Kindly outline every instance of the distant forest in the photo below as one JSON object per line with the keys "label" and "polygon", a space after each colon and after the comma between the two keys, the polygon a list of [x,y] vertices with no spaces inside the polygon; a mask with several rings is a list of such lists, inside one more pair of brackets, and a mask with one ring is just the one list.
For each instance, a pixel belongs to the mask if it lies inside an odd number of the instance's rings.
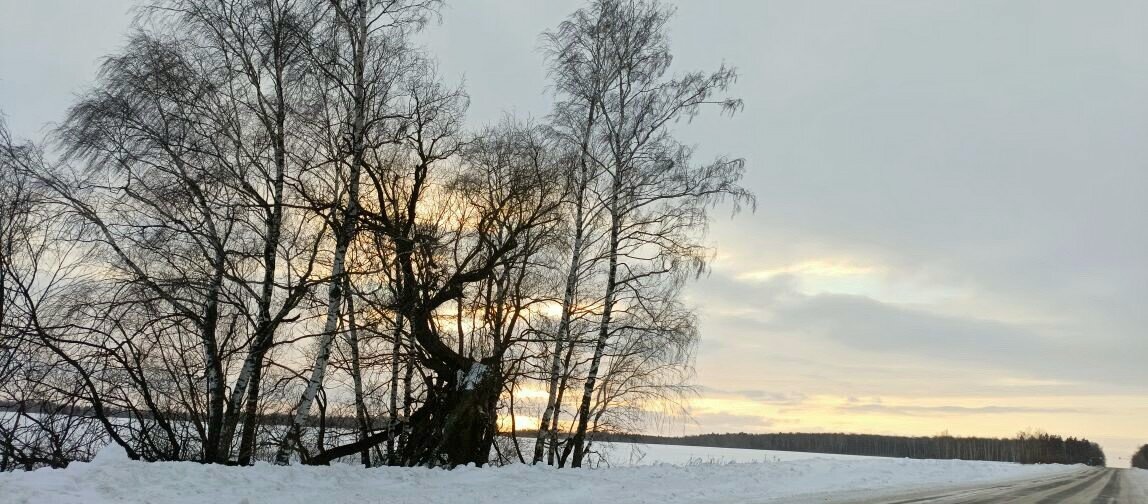
{"label": "distant forest", "polygon": [[1132,457],[1131,462],[1132,467],[1143,469],[1148,469],[1148,445],[1142,445],[1139,449]]}
{"label": "distant forest", "polygon": [[[1043,463],[1085,464],[1099,466],[1105,466],[1105,456],[1099,445],[1084,439],[1039,433],[1022,433],[1013,438],[956,437],[947,435],[914,437],[835,433],[782,433],[760,434],[741,433],[711,434],[677,437],[638,435],[613,435],[604,440],[642,443],[826,453],[923,459],[955,459],[1015,462],[1028,464]],[[1138,452],[1142,466],[1148,468],[1148,445]]]}

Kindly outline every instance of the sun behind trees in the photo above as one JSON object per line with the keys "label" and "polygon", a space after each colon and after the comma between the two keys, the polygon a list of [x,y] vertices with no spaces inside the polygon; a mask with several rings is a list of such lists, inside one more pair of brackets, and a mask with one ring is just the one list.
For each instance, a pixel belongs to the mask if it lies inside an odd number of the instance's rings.
{"label": "sun behind trees", "polygon": [[[686,392],[697,334],[694,313],[680,300],[683,285],[705,269],[710,250],[703,243],[709,210],[719,203],[752,204],[752,195],[737,185],[745,169],[740,158],[697,162],[669,127],[709,106],[733,114],[741,102],[721,95],[736,80],[733,69],[672,74],[665,28],[673,10],[653,1],[595,0],[545,36],[556,104],[544,122],[511,118],[477,131],[465,129],[466,93],[439,81],[432,57],[410,42],[441,7],[435,0],[166,0],[146,9],[124,51],[106,59],[96,84],[75,103],[54,138],[63,158],[57,163],[3,135],[0,156],[7,205],[2,214],[0,399],[17,413],[0,417],[4,465],[59,466],[91,456],[92,444],[109,439],[137,459],[249,464],[256,459],[321,464],[352,455],[364,464],[447,466],[511,459],[580,467],[597,432],[632,428]],[[500,422],[520,416],[541,418],[534,447],[499,446]],[[523,400],[543,390],[544,404]]]}

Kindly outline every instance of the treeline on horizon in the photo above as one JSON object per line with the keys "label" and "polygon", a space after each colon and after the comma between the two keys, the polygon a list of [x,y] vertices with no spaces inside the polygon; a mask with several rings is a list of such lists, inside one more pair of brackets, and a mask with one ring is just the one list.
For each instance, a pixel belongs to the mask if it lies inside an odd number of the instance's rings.
{"label": "treeline on horizon", "polygon": [[[719,434],[715,433],[677,437],[656,436],[635,434],[613,435],[604,440],[639,443],[770,450],[923,459],[952,459],[1013,462],[1027,464],[1053,463],[1104,466],[1106,461],[1103,451],[1099,445],[1086,439],[1047,434],[1022,432],[1013,438],[956,437],[945,434],[918,437],[838,433],[780,433],[758,434],[740,432]],[[1148,466],[1148,445],[1138,452],[1142,463]]]}
{"label": "treeline on horizon", "polygon": [[1132,457],[1131,462],[1131,466],[1135,468],[1148,469],[1148,444],[1147,444],[1140,447],[1136,453]]}

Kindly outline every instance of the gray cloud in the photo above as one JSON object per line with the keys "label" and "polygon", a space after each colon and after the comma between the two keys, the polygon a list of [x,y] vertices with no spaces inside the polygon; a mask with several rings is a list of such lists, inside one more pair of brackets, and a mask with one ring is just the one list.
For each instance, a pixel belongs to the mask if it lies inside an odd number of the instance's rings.
{"label": "gray cloud", "polygon": [[860,296],[816,295],[778,311],[766,327],[785,332],[819,336],[851,348],[873,354],[920,356],[951,365],[978,368],[990,367],[1036,377],[1064,380],[1082,380],[1121,386],[1148,383],[1148,369],[1137,364],[1145,348],[1143,343],[1134,340],[1119,347],[1106,342],[1078,338],[1063,334],[1055,328],[1033,327],[982,319],[944,315],[888,304]]}
{"label": "gray cloud", "polygon": [[101,59],[125,42],[132,15],[129,11],[137,2],[133,0],[103,0],[96,2],[26,2],[18,0],[0,0],[0,48],[0,109],[8,118],[9,126],[17,136],[39,138],[50,123],[60,121],[73,96],[94,80]]}
{"label": "gray cloud", "polygon": [[[761,375],[770,377],[761,383],[773,384],[781,373],[808,373],[807,379],[816,387],[833,389],[832,381],[860,383],[885,383],[885,390],[863,389],[853,394],[902,393],[950,389],[957,393],[986,393],[1012,395],[1053,395],[1103,393],[1143,393],[1148,379],[1148,369],[1137,363],[1148,351],[1143,341],[1118,342],[1075,337],[1070,331],[1054,324],[1028,324],[938,313],[918,307],[887,303],[863,296],[830,294],[807,295],[766,283],[760,285],[762,295],[754,295],[755,284],[742,283],[734,289],[736,300],[717,293],[703,305],[737,303],[736,314],[711,314],[704,319],[705,335],[718,334],[719,342],[702,353],[702,364],[711,359],[728,373],[742,363],[758,362]],[[1009,379],[1007,385],[985,386],[988,371]],[[740,283],[717,273],[711,280],[719,285]]]}
{"label": "gray cloud", "polygon": [[806,394],[794,392],[782,392],[754,389],[727,390],[704,386],[699,387],[699,393],[707,397],[735,397],[747,399],[763,404],[778,405],[795,405],[803,403],[807,398]]}
{"label": "gray cloud", "polygon": [[753,415],[737,414],[722,412],[715,413],[699,413],[691,415],[691,419],[700,427],[705,429],[726,430],[757,429],[766,429],[776,426],[778,422],[770,418],[758,415]]}

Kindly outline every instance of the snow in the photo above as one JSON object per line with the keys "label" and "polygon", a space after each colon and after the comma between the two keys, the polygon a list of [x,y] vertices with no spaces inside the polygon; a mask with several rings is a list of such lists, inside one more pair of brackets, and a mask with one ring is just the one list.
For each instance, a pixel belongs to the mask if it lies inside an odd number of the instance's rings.
{"label": "snow", "polygon": [[1134,468],[1125,470],[1128,477],[1124,480],[1129,483],[1129,488],[1124,489],[1127,496],[1135,498],[1131,502],[1148,502],[1148,470]]}
{"label": "snow", "polygon": [[110,443],[99,451],[88,465],[99,467],[111,467],[128,465],[132,462],[125,449],[117,443]]}
{"label": "snow", "polygon": [[[258,465],[249,468],[189,463],[146,463],[127,460],[117,447],[102,450],[92,463],[75,463],[63,470],[48,469],[0,474],[0,492],[5,503],[110,503],[127,502],[173,504],[210,502],[221,504],[348,502],[426,503],[437,502],[504,503],[508,502],[563,503],[609,502],[619,504],[727,502],[759,502],[835,492],[864,493],[1050,476],[1084,469],[1079,466],[1025,466],[1008,463],[849,457],[684,447],[647,446],[642,461],[693,459],[694,463],[662,464],[575,470],[517,464],[499,468],[462,467],[452,471],[420,468],[365,468],[349,465],[322,467]],[[734,460],[750,454],[740,452],[756,452],[756,463],[701,463],[697,460]]]}
{"label": "snow", "polygon": [[[675,445],[653,445],[622,443],[596,442],[591,444],[592,453],[590,459],[594,465],[601,456],[605,456],[609,466],[623,466],[669,464],[687,465],[768,462],[781,462],[812,459],[827,459],[852,460],[873,459],[874,457],[817,453],[779,451]],[[524,453],[531,453],[534,445],[527,441],[530,450],[524,449]]]}
{"label": "snow", "polygon": [[[464,390],[474,390],[484,377],[487,371],[487,366],[478,362],[474,362],[468,371],[462,383]],[[461,376],[461,371],[459,373]]]}

